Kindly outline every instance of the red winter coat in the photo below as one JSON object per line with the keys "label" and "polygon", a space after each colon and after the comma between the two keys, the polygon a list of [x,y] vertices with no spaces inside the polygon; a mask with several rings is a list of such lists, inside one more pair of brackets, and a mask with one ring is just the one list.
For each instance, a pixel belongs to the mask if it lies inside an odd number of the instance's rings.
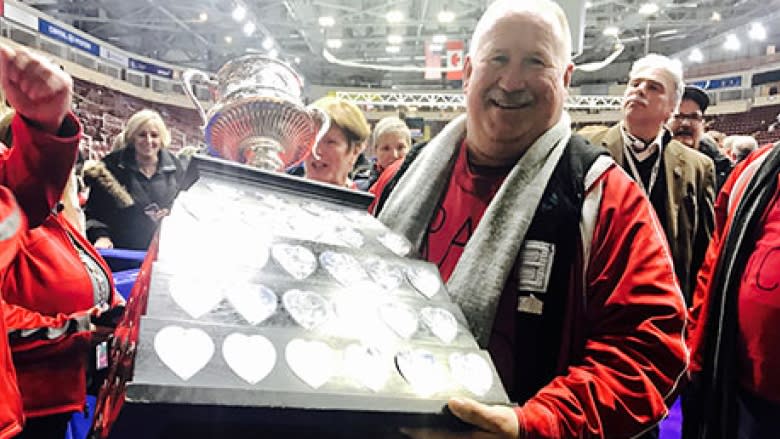
{"label": "red winter coat", "polygon": [[[23,416],[20,396],[16,382],[12,359],[7,337],[3,336],[0,339],[0,439],[13,437],[21,431]],[[0,186],[0,268],[5,267],[12,259],[17,252],[21,231],[26,230],[26,221],[24,216],[20,211],[12,194],[7,188]],[[0,318],[0,335],[7,333],[4,319]],[[4,314],[6,307],[0,296],[0,317]]]}
{"label": "red winter coat", "polygon": [[[665,400],[670,398],[678,380],[684,372],[688,361],[683,335],[686,312],[682,294],[674,273],[670,251],[659,222],[647,198],[622,169],[613,165],[586,188],[586,203],[592,210],[581,223],[581,252],[587,259],[580,258],[572,269],[560,362],[561,373],[516,410],[521,438],[547,438],[634,437],[658,423],[668,412]],[[398,170],[402,161],[397,161],[381,175],[371,192],[380,195],[388,182]],[[523,352],[516,352],[517,358],[522,358]]]}
{"label": "red winter coat", "polygon": [[[28,231],[22,241],[18,255],[0,277],[0,287],[7,302],[47,316],[68,315],[82,315],[92,308],[107,303],[94,297],[91,277],[72,242],[70,236],[99,264],[110,283],[108,305],[114,306],[122,299],[115,293],[110,269],[91,244],[62,215],[51,215],[40,227]],[[11,341],[18,382],[24,405],[26,417],[36,417],[82,410],[85,402],[87,360],[90,356],[92,333],[88,325],[67,321],[68,328],[61,335],[59,327],[50,328],[48,333],[17,334]],[[20,314],[5,318],[10,328],[23,328]]]}
{"label": "red winter coat", "polygon": [[[3,189],[0,198],[0,206],[6,205],[15,196],[22,213],[19,218],[27,217],[30,226],[40,225],[46,218],[60,197],[71,171],[70,164],[75,162],[82,127],[74,116],[70,113],[64,120],[58,136],[43,132],[27,125],[23,118],[15,116],[11,124],[14,140],[12,149],[0,154],[0,185],[10,189],[10,193]],[[22,406],[11,356],[6,337],[1,337],[0,342],[0,439],[13,437],[21,431],[23,420]],[[26,329],[59,326],[70,316],[46,317],[6,303],[0,299],[0,309],[5,317],[0,323],[2,334],[13,335],[15,328],[7,327],[7,319],[12,316]],[[16,254],[15,245],[10,241],[11,236],[3,230],[5,224],[0,217],[0,238],[7,237],[6,241],[0,243],[0,253],[3,259],[0,269],[6,269],[7,256]],[[25,230],[28,225],[22,221],[20,229]]]}
{"label": "red winter coat", "polygon": [[81,135],[81,126],[75,116],[69,113],[63,122],[59,137],[30,127],[18,113],[11,122],[11,128],[13,135],[13,147],[0,153],[0,183],[12,191],[20,207],[27,217],[29,227],[33,228],[42,224],[61,197],[64,188],[70,176],[77,156],[78,146]]}

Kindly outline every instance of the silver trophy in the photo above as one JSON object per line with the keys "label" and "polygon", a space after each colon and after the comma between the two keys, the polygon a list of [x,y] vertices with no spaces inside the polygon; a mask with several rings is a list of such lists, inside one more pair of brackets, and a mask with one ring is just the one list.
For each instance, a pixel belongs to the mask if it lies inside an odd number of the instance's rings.
{"label": "silver trophy", "polygon": [[[182,76],[185,92],[198,108],[204,124],[205,139],[211,150],[223,158],[257,167],[266,170],[280,170],[287,166],[302,161],[311,150],[316,156],[316,144],[329,128],[329,117],[317,108],[306,109],[301,99],[302,79],[290,66],[276,59],[258,55],[247,55],[232,60],[223,65],[212,80],[207,73],[192,69],[186,70]],[[193,81],[205,82],[209,88],[215,104],[206,112],[193,92]]]}

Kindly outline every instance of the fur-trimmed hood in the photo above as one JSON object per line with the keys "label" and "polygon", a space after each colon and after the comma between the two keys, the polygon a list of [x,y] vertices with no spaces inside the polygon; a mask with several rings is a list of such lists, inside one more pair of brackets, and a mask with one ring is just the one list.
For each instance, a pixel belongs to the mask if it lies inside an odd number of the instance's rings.
{"label": "fur-trimmed hood", "polygon": [[119,208],[126,208],[131,206],[135,203],[132,197],[125,187],[120,183],[102,161],[94,160],[88,160],[84,163],[83,172],[85,179],[88,185],[99,184],[105,189],[107,193],[113,196],[116,201]]}

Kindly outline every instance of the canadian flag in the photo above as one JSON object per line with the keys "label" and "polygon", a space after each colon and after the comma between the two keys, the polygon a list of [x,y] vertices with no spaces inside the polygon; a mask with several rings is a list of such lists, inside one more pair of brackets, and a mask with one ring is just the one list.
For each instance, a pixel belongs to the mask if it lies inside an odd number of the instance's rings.
{"label": "canadian flag", "polygon": [[462,80],[463,75],[462,73],[464,57],[464,44],[463,40],[455,40],[446,42],[446,56],[447,68],[451,70],[447,72],[447,80]]}

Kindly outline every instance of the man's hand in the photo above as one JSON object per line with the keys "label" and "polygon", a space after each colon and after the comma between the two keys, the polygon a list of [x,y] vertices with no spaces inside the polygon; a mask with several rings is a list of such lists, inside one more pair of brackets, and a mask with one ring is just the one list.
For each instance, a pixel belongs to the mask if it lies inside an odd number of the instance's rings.
{"label": "man's hand", "polygon": [[487,439],[515,439],[519,437],[519,429],[517,416],[512,408],[503,406],[488,406],[467,398],[451,398],[448,403],[448,407],[453,414],[465,422],[474,425],[477,430],[469,432],[453,432],[441,430],[423,429],[405,429],[401,432],[414,439],[448,439],[452,438]]}
{"label": "man's hand", "polygon": [[15,49],[0,44],[0,83],[11,106],[21,115],[44,131],[53,134],[57,133],[71,107],[73,82],[71,77],[56,65],[42,56],[21,48]]}

